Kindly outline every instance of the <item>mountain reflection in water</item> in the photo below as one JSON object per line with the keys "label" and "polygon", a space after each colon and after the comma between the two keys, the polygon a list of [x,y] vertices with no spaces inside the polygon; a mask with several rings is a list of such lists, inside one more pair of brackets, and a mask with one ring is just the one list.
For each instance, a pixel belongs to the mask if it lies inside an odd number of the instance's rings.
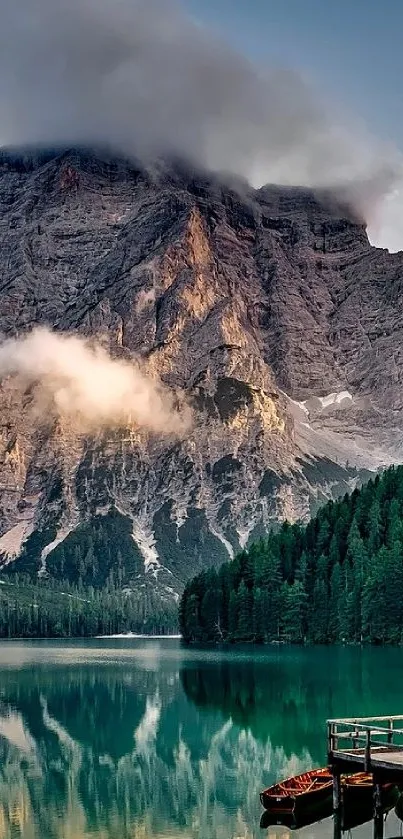
{"label": "mountain reflection in water", "polygon": [[[95,642],[84,644],[42,643],[0,645],[0,839],[150,839],[154,837],[182,839],[231,839],[289,835],[275,827],[261,831],[259,790],[280,778],[325,762],[325,719],[330,716],[400,712],[400,650],[316,649],[270,649],[262,651],[184,651],[176,641]],[[327,822],[300,832],[307,839],[332,836],[332,824]],[[356,837],[370,837],[371,828],[358,828]]]}

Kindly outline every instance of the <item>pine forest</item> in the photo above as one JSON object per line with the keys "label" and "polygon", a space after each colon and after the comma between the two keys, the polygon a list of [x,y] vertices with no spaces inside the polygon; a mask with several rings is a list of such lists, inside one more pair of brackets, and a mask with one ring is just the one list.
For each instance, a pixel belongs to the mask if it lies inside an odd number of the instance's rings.
{"label": "pine forest", "polygon": [[382,644],[403,642],[403,467],[392,467],[361,488],[337,501],[327,503],[307,525],[284,523],[266,539],[253,544],[217,571],[208,569],[187,584],[180,605],[180,629],[186,643],[226,642],[365,643]]}

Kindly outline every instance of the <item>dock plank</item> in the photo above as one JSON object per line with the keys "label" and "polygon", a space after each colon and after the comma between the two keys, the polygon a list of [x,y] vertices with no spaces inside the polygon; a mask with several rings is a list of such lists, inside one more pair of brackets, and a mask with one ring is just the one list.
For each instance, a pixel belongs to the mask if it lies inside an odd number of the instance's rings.
{"label": "dock plank", "polygon": [[403,725],[403,716],[332,720],[328,720],[328,761],[335,771],[365,771],[374,773],[378,771],[384,774],[389,772],[395,775],[403,773],[403,728],[397,728],[396,723]]}
{"label": "dock plank", "polygon": [[[387,768],[391,769],[395,768],[399,769],[403,769],[403,751],[390,750],[386,749],[381,749],[378,751],[371,750],[371,767]],[[364,766],[365,762],[365,754],[356,750],[341,750],[332,752],[331,759],[335,764],[339,761],[344,762],[352,762]]]}

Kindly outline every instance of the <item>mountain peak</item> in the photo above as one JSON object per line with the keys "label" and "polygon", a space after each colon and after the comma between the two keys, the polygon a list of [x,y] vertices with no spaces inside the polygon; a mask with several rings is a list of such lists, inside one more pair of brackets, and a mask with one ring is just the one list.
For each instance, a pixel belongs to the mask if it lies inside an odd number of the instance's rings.
{"label": "mountain peak", "polygon": [[283,517],[304,518],[326,498],[354,487],[368,472],[401,457],[402,406],[400,381],[403,374],[396,317],[403,291],[403,257],[370,247],[363,222],[339,194],[316,190],[268,185],[257,191],[240,181],[204,172],[173,160],[148,170],[105,150],[60,149],[3,150],[0,156],[1,257],[2,297],[0,332],[3,337],[21,335],[38,325],[96,340],[112,354],[142,364],[147,377],[159,377],[178,399],[191,404],[195,420],[192,428],[181,442],[152,437],[137,427],[77,436],[68,423],[40,422],[35,414],[33,391],[22,391],[14,377],[3,378],[0,387],[0,483],[3,488],[0,516],[0,549],[4,561],[46,573],[60,573],[60,553],[51,556],[61,544],[72,580],[86,564],[73,533],[96,533],[100,518],[112,510],[133,524],[133,555],[125,585],[157,587],[163,598],[177,595],[185,579],[212,562],[218,564]]}

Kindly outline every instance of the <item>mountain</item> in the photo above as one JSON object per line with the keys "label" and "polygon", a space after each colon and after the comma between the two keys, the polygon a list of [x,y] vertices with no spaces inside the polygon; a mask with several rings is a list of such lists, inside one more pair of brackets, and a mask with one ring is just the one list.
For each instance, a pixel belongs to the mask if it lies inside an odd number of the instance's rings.
{"label": "mountain", "polygon": [[34,415],[32,388],[21,393],[13,377],[3,378],[0,389],[0,550],[4,566],[102,585],[119,560],[122,585],[157,589],[164,599],[176,598],[185,580],[209,564],[219,565],[280,519],[307,519],[323,501],[349,491],[381,467],[403,460],[402,341],[403,252],[395,255],[369,245],[364,222],[339,195],[299,188],[268,186],[256,191],[244,183],[209,175],[172,162],[149,172],[131,162],[83,149],[31,150],[0,153],[0,336],[18,336],[37,325],[97,338],[114,356],[141,357],[146,368],[192,404],[195,423],[183,441],[147,434],[137,428],[79,435],[66,420],[44,422]]}

